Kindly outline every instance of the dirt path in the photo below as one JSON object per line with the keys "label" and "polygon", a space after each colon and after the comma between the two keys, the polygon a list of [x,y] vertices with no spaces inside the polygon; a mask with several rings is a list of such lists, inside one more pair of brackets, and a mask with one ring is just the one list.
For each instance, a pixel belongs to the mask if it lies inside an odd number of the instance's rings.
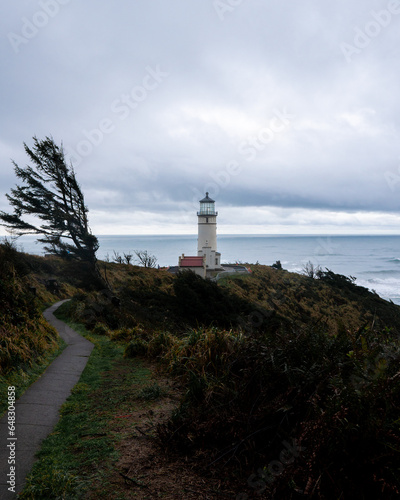
{"label": "dirt path", "polygon": [[[25,479],[32,467],[35,460],[35,455],[40,448],[42,442],[52,431],[59,419],[59,409],[70,394],[72,389],[79,379],[93,348],[93,344],[78,334],[64,323],[56,318],[53,313],[65,300],[53,305],[44,312],[44,316],[49,323],[55,327],[63,340],[68,344],[60,356],[55,359],[42,375],[21,397],[15,404],[15,412],[16,416],[14,437],[12,436],[8,424],[8,414],[6,413],[0,422],[0,500],[16,499],[16,494],[22,491]],[[15,452],[15,484],[7,484],[10,478],[11,468]]]}

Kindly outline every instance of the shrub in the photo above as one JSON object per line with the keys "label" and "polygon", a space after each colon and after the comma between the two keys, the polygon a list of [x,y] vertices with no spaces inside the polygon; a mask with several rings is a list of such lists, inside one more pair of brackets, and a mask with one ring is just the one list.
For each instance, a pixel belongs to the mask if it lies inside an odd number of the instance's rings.
{"label": "shrub", "polygon": [[149,356],[156,357],[169,351],[173,345],[175,345],[178,339],[168,332],[161,331],[163,332],[156,332],[151,338],[148,343],[148,352]]}
{"label": "shrub", "polygon": [[103,323],[97,322],[92,330],[94,334],[101,335],[105,335],[109,333],[109,328]]}
{"label": "shrub", "polygon": [[152,401],[157,400],[165,396],[166,392],[158,383],[154,382],[153,384],[145,387],[139,392],[138,397],[140,399],[142,399],[146,401]]}
{"label": "shrub", "polygon": [[186,453],[209,452],[209,461],[222,464],[234,458],[236,462],[255,470],[276,460],[282,449],[282,443],[296,441],[302,449],[301,458],[286,464],[283,471],[266,490],[270,497],[296,499],[294,488],[301,487],[312,498],[338,498],[343,491],[353,498],[393,498],[400,480],[400,433],[398,423],[398,401],[400,397],[400,380],[399,376],[400,346],[387,330],[380,332],[369,329],[352,332],[344,330],[330,337],[322,329],[309,328],[282,330],[273,334],[259,334],[246,342],[228,341],[227,332],[192,332],[179,342],[179,349],[165,355],[172,360],[171,368],[186,379],[187,393],[182,408],[168,424],[159,427],[159,435],[165,445],[174,446]]}
{"label": "shrub", "polygon": [[118,341],[123,341],[128,342],[132,340],[139,339],[146,339],[146,333],[144,329],[143,329],[141,325],[137,325],[131,328],[124,327],[110,332],[110,336],[111,340]]}
{"label": "shrub", "polygon": [[132,357],[141,356],[146,354],[148,346],[147,342],[141,339],[137,338],[135,339],[130,341],[126,347],[124,351],[124,357],[128,357],[126,358]]}

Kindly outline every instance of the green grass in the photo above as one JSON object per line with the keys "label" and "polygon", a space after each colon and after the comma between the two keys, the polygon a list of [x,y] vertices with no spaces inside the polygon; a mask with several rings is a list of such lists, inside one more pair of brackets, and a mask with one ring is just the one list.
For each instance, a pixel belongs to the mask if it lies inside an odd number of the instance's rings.
{"label": "green grass", "polygon": [[141,399],[147,401],[153,401],[158,400],[166,395],[166,391],[161,387],[160,387],[158,383],[154,382],[154,383],[145,387],[139,391],[138,395],[138,399]]}
{"label": "green grass", "polygon": [[99,488],[98,498],[108,497],[111,486],[108,481],[118,457],[115,444],[122,438],[119,434],[116,415],[132,412],[132,398],[139,399],[134,385],[149,387],[151,373],[139,360],[123,359],[123,348],[103,335],[93,335],[81,325],[69,321],[65,315],[68,311],[67,303],[56,312],[57,317],[68,323],[73,329],[84,336],[95,344],[93,351],[78,383],[61,409],[61,417],[53,432],[43,443],[36,463],[28,477],[26,486],[20,498],[36,500],[52,498],[80,499],[84,497],[86,492]]}
{"label": "green grass", "polygon": [[16,399],[20,398],[25,391],[38,379],[57,356],[59,356],[66,346],[66,343],[59,337],[57,342],[58,346],[55,350],[48,352],[42,356],[31,366],[22,366],[17,370],[11,372],[5,376],[0,376],[0,417],[4,414],[7,409],[7,392],[9,386],[15,386],[15,391]]}

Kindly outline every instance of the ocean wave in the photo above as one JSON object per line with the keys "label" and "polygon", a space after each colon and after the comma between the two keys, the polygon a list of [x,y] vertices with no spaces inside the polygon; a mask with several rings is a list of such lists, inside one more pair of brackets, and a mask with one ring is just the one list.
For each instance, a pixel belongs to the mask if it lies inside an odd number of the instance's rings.
{"label": "ocean wave", "polygon": [[400,263],[400,258],[390,258],[392,259],[387,259],[387,262],[396,263]]}
{"label": "ocean wave", "polygon": [[319,251],[315,253],[315,256],[319,258],[322,257],[342,256],[346,256],[346,254],[342,253],[332,253],[328,251],[326,252],[319,252]]}
{"label": "ocean wave", "polygon": [[384,270],[377,270],[365,271],[361,274],[366,275],[400,275],[400,270],[398,269],[388,269]]}
{"label": "ocean wave", "polygon": [[395,278],[372,278],[365,281],[363,282],[370,284],[393,285],[400,287],[400,280]]}
{"label": "ocean wave", "polygon": [[377,278],[363,279],[357,280],[357,284],[363,286],[367,288],[371,291],[375,291],[378,295],[387,300],[391,300],[395,303],[400,304],[400,279],[392,277],[393,278],[383,278],[375,277]]}

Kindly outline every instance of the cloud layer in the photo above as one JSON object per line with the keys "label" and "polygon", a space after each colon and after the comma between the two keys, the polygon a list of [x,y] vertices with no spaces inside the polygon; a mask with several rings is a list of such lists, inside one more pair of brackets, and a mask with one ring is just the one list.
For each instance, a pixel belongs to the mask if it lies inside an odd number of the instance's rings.
{"label": "cloud layer", "polygon": [[2,104],[0,150],[0,209],[9,210],[4,194],[16,183],[10,158],[21,164],[26,163],[22,143],[49,135],[62,142],[82,184],[95,233],[157,234],[195,232],[197,202],[207,190],[218,202],[221,232],[396,232],[399,223],[400,151],[398,146],[400,111],[398,98],[400,30],[400,0],[368,0],[321,2],[314,0],[284,2],[256,0],[176,0],[112,4],[103,0],[60,0],[24,1],[0,7],[1,53],[4,70],[0,79]]}

